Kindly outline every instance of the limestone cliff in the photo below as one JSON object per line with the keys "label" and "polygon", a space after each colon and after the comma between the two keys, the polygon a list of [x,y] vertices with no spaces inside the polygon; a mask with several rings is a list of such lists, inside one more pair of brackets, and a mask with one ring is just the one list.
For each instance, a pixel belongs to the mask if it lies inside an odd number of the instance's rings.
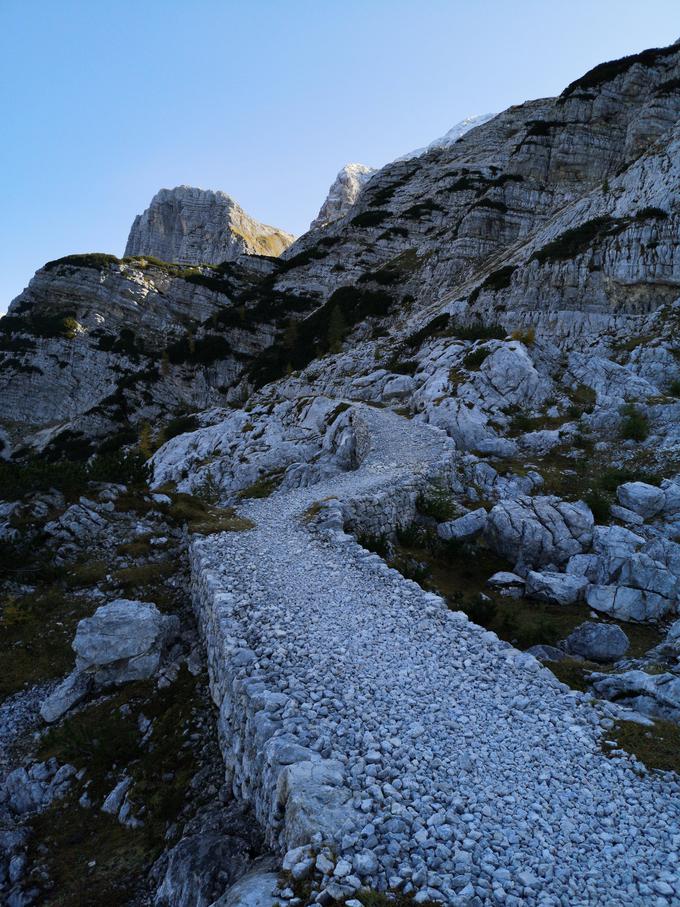
{"label": "limestone cliff", "polygon": [[252,218],[229,196],[222,192],[216,192],[185,186],[180,186],[173,189],[162,189],[154,196],[148,209],[135,218],[128,238],[125,256],[146,255],[165,261],[196,265],[215,264],[233,260],[243,254],[279,256],[293,241],[293,236],[278,229],[258,222]]}

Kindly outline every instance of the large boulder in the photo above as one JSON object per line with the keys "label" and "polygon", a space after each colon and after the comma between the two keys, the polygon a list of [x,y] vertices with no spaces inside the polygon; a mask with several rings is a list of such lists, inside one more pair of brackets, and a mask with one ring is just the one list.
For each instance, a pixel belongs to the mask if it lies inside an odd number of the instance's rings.
{"label": "large boulder", "polygon": [[580,625],[563,641],[562,646],[569,654],[581,656],[592,661],[603,662],[609,662],[614,661],[622,657],[628,649],[630,644],[629,639],[621,628],[614,624],[599,623],[591,621],[587,621]]}
{"label": "large boulder", "polygon": [[93,673],[97,683],[120,683],[147,678],[153,675],[158,668],[165,648],[169,640],[176,635],[179,627],[178,618],[173,615],[163,615],[154,604],[135,600],[118,599],[97,609],[94,615],[79,622],[73,644],[76,655],[76,670],[80,672]]}
{"label": "large boulder", "polygon": [[615,618],[626,621],[658,621],[667,615],[674,607],[674,602],[655,593],[624,586],[594,584],[589,586],[586,592],[586,602],[594,610],[605,613]]}
{"label": "large boulder", "polygon": [[583,599],[589,582],[585,577],[576,575],[550,571],[546,572],[529,571],[526,580],[526,596],[560,605],[567,605],[572,604]]}
{"label": "large boulder", "polygon": [[79,622],[72,646],[76,653],[76,668],[43,702],[40,710],[42,718],[48,722],[55,722],[72,707],[86,697],[92,689],[151,677],[158,670],[169,643],[179,632],[179,619],[173,615],[164,615],[151,603],[132,600],[119,599],[97,609],[94,615]]}
{"label": "large boulder", "polygon": [[561,565],[574,555],[581,553],[592,543],[594,519],[590,510],[584,502],[565,502],[554,496],[521,496],[514,500],[504,500],[495,505],[489,513],[485,530],[485,536],[490,546],[499,554],[517,565],[516,570],[526,574],[526,569],[547,564]]}
{"label": "large boulder", "polygon": [[637,481],[623,484],[618,487],[617,492],[618,499],[622,506],[638,514],[645,519],[651,518],[663,510],[665,502],[665,495],[663,489],[643,482]]}

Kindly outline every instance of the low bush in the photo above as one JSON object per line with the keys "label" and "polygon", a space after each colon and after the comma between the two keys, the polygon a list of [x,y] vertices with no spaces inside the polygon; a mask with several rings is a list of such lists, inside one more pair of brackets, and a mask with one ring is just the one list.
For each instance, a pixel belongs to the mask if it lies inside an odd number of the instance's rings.
{"label": "low bush", "polygon": [[482,364],[490,354],[491,351],[483,347],[480,347],[468,353],[464,358],[464,365],[468,370],[473,371],[478,370]]}
{"label": "low bush", "polygon": [[43,270],[50,271],[64,266],[100,269],[115,264],[120,264],[121,260],[113,255],[105,253],[86,253],[69,255],[56,260],[50,261],[43,266]]}
{"label": "low bush", "polygon": [[639,442],[645,441],[649,434],[649,421],[646,414],[633,404],[627,404],[622,407],[621,411],[622,421],[621,420],[620,434],[623,439]]}
{"label": "low bush", "polygon": [[536,334],[534,325],[524,329],[518,328],[511,332],[511,339],[521,342],[527,346],[532,346],[534,343]]}
{"label": "low bush", "polygon": [[386,558],[389,554],[389,544],[387,540],[384,536],[379,536],[368,534],[361,534],[357,536],[357,543],[367,550],[377,554],[381,557]]}
{"label": "low bush", "polygon": [[432,484],[427,490],[419,495],[416,501],[416,507],[418,512],[439,522],[444,522],[451,519],[454,515],[455,511],[451,494],[442,484]]}
{"label": "low bush", "polygon": [[368,228],[380,225],[384,220],[390,216],[390,212],[382,209],[376,209],[363,212],[353,218],[350,222],[351,225],[361,228]]}
{"label": "low bush", "polygon": [[600,524],[604,524],[609,522],[611,518],[611,503],[607,496],[598,490],[593,490],[584,496],[585,502],[592,512],[596,523]]}
{"label": "low bush", "polygon": [[639,53],[626,56],[599,64],[590,70],[581,77],[569,84],[560,95],[560,100],[564,100],[574,93],[596,88],[603,83],[607,82],[628,71],[632,66],[637,65],[645,67],[653,67],[666,57],[677,53],[677,45],[671,45],[663,48],[650,48]]}

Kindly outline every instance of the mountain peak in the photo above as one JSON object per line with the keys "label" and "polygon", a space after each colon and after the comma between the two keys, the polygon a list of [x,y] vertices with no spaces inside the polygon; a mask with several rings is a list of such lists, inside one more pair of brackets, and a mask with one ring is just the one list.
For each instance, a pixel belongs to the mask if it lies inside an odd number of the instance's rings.
{"label": "mountain peak", "polygon": [[207,190],[186,185],[181,185],[171,189],[163,188],[155,194],[148,208],[134,220],[125,249],[125,256],[146,255],[182,264],[217,263],[235,258],[242,254],[280,255],[293,241],[293,236],[275,227],[263,224],[250,217],[231,196],[221,191]]}
{"label": "mountain peak", "polygon": [[348,163],[339,171],[317,216],[310,225],[310,229],[322,227],[342,217],[356,201],[364,185],[376,171],[374,168],[358,163]]}

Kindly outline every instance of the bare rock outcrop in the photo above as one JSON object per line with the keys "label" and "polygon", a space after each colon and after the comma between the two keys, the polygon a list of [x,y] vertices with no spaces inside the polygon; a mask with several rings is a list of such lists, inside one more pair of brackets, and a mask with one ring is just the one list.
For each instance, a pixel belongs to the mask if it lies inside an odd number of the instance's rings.
{"label": "bare rock outcrop", "polygon": [[310,225],[310,229],[321,228],[345,215],[357,200],[363,187],[377,170],[359,163],[349,163],[342,168],[330,188],[328,195],[317,216]]}
{"label": "bare rock outcrop", "polygon": [[235,259],[242,254],[252,254],[278,256],[293,242],[293,236],[277,228],[260,223],[251,217],[225,192],[205,190],[187,186],[180,186],[173,189],[162,189],[154,196],[148,209],[135,218],[128,238],[125,256],[152,256],[161,260],[183,264],[217,264]]}

